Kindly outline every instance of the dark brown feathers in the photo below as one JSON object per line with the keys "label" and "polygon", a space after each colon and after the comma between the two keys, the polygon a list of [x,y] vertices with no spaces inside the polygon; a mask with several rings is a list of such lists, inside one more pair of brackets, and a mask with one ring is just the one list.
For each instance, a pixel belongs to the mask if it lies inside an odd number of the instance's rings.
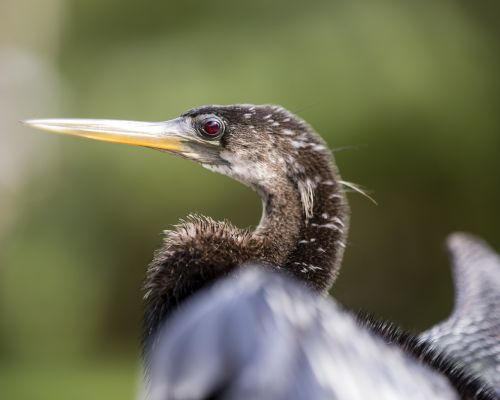
{"label": "dark brown feathers", "polygon": [[263,217],[254,231],[241,230],[225,222],[217,222],[205,217],[191,217],[166,234],[164,245],[156,254],[148,270],[145,286],[146,315],[145,320],[145,342],[149,339],[170,312],[178,307],[187,297],[243,264],[251,261],[283,271],[297,278],[308,286],[322,293],[326,293],[335,279],[343,253],[348,226],[348,207],[331,154],[324,142],[307,123],[281,107],[269,106],[236,105],[232,106],[207,106],[188,111],[182,116],[188,124],[210,115],[216,115],[225,125],[224,135],[218,140],[220,164],[203,165],[211,170],[230,176],[255,190],[263,200]]}

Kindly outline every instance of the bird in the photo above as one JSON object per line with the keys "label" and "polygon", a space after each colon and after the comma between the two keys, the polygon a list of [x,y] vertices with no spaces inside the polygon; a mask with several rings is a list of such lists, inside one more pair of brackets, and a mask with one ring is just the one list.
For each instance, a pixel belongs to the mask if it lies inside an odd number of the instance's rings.
{"label": "bird", "polygon": [[175,229],[165,234],[164,242],[148,269],[145,287],[146,311],[146,342],[154,335],[167,316],[181,304],[189,295],[248,261],[254,261],[297,277],[321,293],[327,293],[336,277],[344,249],[349,220],[347,203],[339,174],[326,144],[310,125],[282,107],[274,106],[234,105],[230,106],[206,106],[193,109],[172,120],[163,122],[148,122],[66,119],[31,120],[26,123],[39,128],[101,140],[144,146],[175,154],[198,163],[210,170],[230,176],[255,190],[262,197],[263,213],[260,222],[253,231],[238,228],[226,222],[218,222],[202,216],[190,216]]}
{"label": "bird", "polygon": [[[224,318],[240,311],[238,307],[227,309],[218,301],[223,289],[216,290],[217,285],[232,285],[244,291],[241,282],[253,281],[242,272],[258,270],[254,278],[265,293],[269,289],[285,302],[321,317],[328,313],[333,320],[347,318],[335,303],[317,307],[330,311],[314,312],[316,302],[322,304],[338,273],[345,247],[349,221],[349,209],[343,186],[350,185],[342,180],[327,145],[307,122],[280,106],[240,104],[227,106],[213,105],[194,108],[169,121],[153,122],[77,119],[38,119],[26,121],[29,125],[51,131],[105,141],[146,147],[177,155],[196,162],[208,169],[231,177],[255,190],[262,199],[263,209],[261,220],[254,230],[240,229],[227,222],[215,221],[208,217],[191,215],[165,234],[162,247],[157,251],[147,270],[144,288],[145,316],[143,344],[146,363],[156,377],[157,356],[168,346],[163,331],[177,318],[189,320],[202,306],[190,310],[188,306],[196,295],[204,295],[210,305],[211,299],[226,311],[219,318]],[[470,374],[455,361],[450,362],[451,368],[439,368],[427,359],[417,360],[419,355],[411,354],[415,363],[425,364],[428,369],[424,374],[435,374],[449,380],[453,386],[448,393],[466,393],[467,398],[491,398],[487,397],[470,397],[473,389],[479,386],[479,396],[488,396],[494,390],[474,372]],[[400,351],[407,356],[415,348],[400,338],[407,337],[390,325],[375,323],[366,318],[356,325],[362,338],[375,340],[376,346],[389,352]],[[303,304],[286,294],[299,290]],[[256,302],[255,293],[264,293],[258,290],[246,298],[251,306]],[[202,397],[187,398],[220,398],[211,393],[204,393]],[[466,377],[456,385],[452,377],[456,375]],[[221,341],[225,332],[211,330]],[[424,335],[413,339],[419,343],[427,341]],[[435,357],[447,358],[446,349]],[[298,327],[288,323],[288,331],[293,331]],[[273,310],[271,319],[281,319]],[[266,284],[268,280],[274,282],[270,287]],[[279,279],[271,278],[278,273]],[[203,348],[202,342],[196,348]]]}

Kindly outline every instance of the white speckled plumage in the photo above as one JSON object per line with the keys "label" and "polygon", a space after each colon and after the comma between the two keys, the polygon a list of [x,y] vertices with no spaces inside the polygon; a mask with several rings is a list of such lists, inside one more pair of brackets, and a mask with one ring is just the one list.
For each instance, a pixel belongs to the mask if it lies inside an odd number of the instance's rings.
{"label": "white speckled plumage", "polygon": [[421,339],[431,341],[436,347],[444,350],[468,366],[472,370],[492,385],[500,397],[500,257],[481,240],[466,234],[453,234],[448,241],[448,247],[453,260],[453,269],[456,294],[454,311],[448,320],[435,326],[421,335]]}

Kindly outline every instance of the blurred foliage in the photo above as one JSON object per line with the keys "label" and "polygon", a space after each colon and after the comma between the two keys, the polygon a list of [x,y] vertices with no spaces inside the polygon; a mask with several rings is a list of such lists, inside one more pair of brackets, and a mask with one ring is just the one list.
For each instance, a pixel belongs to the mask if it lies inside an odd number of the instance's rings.
{"label": "blurred foliage", "polygon": [[139,375],[135,368],[130,368],[130,361],[101,362],[92,364],[84,364],[77,367],[65,365],[64,366],[48,364],[43,368],[24,365],[20,366],[15,364],[0,369],[0,386],[4,397],[11,399],[26,399],[35,400],[58,399],[86,400],[91,399],[104,400],[117,398],[127,400],[135,399],[138,392]]}
{"label": "blurred foliage", "polygon": [[[332,294],[350,308],[362,308],[398,321],[409,328],[422,329],[449,314],[452,303],[451,271],[441,244],[452,230],[467,230],[483,236],[500,250],[498,205],[500,201],[500,76],[499,11],[495,2],[382,0],[318,1],[183,1],[65,0],[56,54],[40,54],[54,62],[65,84],[62,116],[154,120],[169,119],[194,106],[211,103],[278,103],[300,114],[322,134],[333,149],[353,145],[358,148],[334,153],[344,178],[372,189],[379,206],[351,194],[352,222],[348,253]],[[1,280],[0,285],[0,356],[6,366],[0,373],[0,384],[22,385],[23,375],[15,377],[9,366],[35,365],[60,360],[62,364],[128,356],[120,365],[137,364],[141,314],[140,287],[145,268],[161,238],[159,233],[192,211],[246,226],[257,224],[260,212],[258,197],[245,187],[190,163],[153,151],[46,135],[61,148],[56,164],[37,173],[17,199],[17,224],[0,245]],[[130,385],[131,368],[122,374],[123,387],[113,381],[121,372],[109,368],[110,382],[100,395],[117,398]],[[83,369],[67,379],[70,385],[89,389],[95,382]],[[42,397],[14,391],[9,398],[68,398],[49,388]],[[24,375],[40,386],[45,374],[34,367]],[[37,31],[37,26],[22,25],[22,29]],[[26,138],[41,133],[26,131]]]}

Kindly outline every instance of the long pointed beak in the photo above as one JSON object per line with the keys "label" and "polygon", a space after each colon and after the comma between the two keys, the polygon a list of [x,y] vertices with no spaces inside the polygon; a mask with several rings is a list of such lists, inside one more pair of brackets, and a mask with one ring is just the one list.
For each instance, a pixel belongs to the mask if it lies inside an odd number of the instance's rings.
{"label": "long pointed beak", "polygon": [[180,153],[192,151],[186,145],[187,142],[192,142],[194,138],[190,134],[185,122],[182,118],[177,118],[169,121],[159,122],[147,122],[112,120],[76,119],[34,119],[22,121],[28,125],[44,130],[93,139],[110,142],[141,146]]}

